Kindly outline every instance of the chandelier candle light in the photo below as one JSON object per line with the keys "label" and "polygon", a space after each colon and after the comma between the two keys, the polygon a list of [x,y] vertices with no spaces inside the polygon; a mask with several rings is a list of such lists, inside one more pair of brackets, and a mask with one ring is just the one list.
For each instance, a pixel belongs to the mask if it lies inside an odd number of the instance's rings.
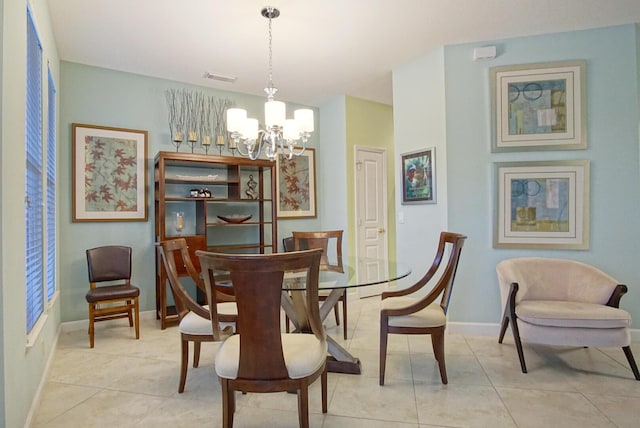
{"label": "chandelier candle light", "polygon": [[274,159],[278,153],[287,154],[289,159],[303,153],[310,136],[314,129],[313,111],[309,109],[299,109],[294,112],[294,119],[286,119],[286,107],[284,102],[273,100],[278,89],[273,86],[272,75],[272,19],[280,16],[280,11],[272,7],[265,7],[261,12],[262,16],[269,19],[269,84],[264,90],[267,95],[267,101],[265,105],[265,130],[260,130],[257,118],[247,118],[247,113],[245,109],[237,108],[227,108],[227,129],[230,133],[233,144],[242,156],[246,156],[253,160],[259,157],[264,146],[264,153],[267,158]]}

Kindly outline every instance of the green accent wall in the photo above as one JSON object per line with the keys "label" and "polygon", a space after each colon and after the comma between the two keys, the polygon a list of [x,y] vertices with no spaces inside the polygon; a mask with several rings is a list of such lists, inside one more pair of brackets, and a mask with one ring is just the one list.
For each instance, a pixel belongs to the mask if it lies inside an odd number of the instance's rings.
{"label": "green accent wall", "polygon": [[360,146],[377,148],[387,150],[387,200],[385,201],[387,208],[388,227],[387,232],[389,257],[395,259],[396,252],[395,201],[395,158],[393,129],[393,108],[389,105],[369,101],[353,97],[346,97],[346,161],[347,173],[346,177],[348,226],[349,232],[347,242],[348,254],[356,254],[356,244],[355,239],[357,226],[355,212],[355,147]]}

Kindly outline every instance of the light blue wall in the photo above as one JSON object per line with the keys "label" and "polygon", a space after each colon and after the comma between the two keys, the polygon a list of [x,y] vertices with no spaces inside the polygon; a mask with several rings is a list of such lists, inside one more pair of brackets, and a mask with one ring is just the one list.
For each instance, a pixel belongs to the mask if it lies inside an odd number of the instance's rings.
{"label": "light blue wall", "polygon": [[[402,77],[404,87],[425,87],[425,81],[441,80],[444,71],[446,102],[440,106],[446,113],[447,222],[440,224],[450,230],[467,234],[469,238],[464,248],[450,312],[451,321],[475,323],[498,323],[501,311],[495,266],[502,259],[529,255],[575,259],[598,266],[629,286],[629,292],[620,305],[630,311],[637,324],[640,319],[640,278],[637,267],[640,244],[640,179],[639,175],[638,38],[635,24],[601,29],[444,47],[444,68],[432,67],[428,55],[394,71],[394,83]],[[587,251],[516,250],[492,248],[493,215],[496,202],[492,163],[501,161],[550,160],[554,159],[588,159],[591,163],[591,246]],[[584,58],[587,62],[586,78],[588,149],[576,151],[548,151],[492,154],[490,135],[489,68],[493,66],[566,60]],[[397,91],[394,86],[394,104],[397,112],[416,108],[413,121],[396,121],[396,140],[401,152],[408,149],[406,135],[414,137],[425,128],[424,122],[434,113],[411,94]],[[487,45],[497,45],[499,55],[493,60],[473,62],[472,58],[473,48]],[[413,241],[398,241],[399,252],[411,253],[436,245],[430,234],[419,246]],[[418,207],[416,215],[427,222],[433,207]],[[437,198],[439,206],[443,201],[441,187]],[[425,228],[418,228],[418,234],[423,233]],[[443,165],[439,151],[437,160]],[[430,142],[419,144],[426,147]]]}
{"label": "light blue wall", "polygon": [[318,166],[317,177],[320,187],[318,194],[319,201],[324,201],[317,206],[321,223],[317,230],[341,229],[345,231],[343,237],[343,249],[348,240],[347,191],[347,156],[346,149],[347,145],[346,122],[346,100],[344,96],[331,98],[320,106],[321,117],[320,126],[322,138],[322,142],[317,152],[318,158]]}
{"label": "light blue wall", "polygon": [[[87,279],[85,249],[108,244],[118,244],[132,246],[134,264],[132,277],[141,289],[141,311],[151,310],[155,308],[153,180],[153,160],[158,151],[174,151],[175,147],[170,142],[164,91],[171,88],[187,88],[199,90],[210,95],[229,98],[239,106],[247,109],[249,116],[262,118],[265,98],[187,85],[182,83],[66,62],[61,62],[60,165],[60,189],[70,189],[61,193],[60,208],[60,233],[64,238],[60,245],[62,296],[62,321],[84,320],[88,317],[85,295],[88,284]],[[89,223],[71,223],[71,204],[72,181],[71,174],[71,123],[79,123],[124,128],[140,129],[149,131],[148,159],[149,173],[149,222]],[[284,220],[279,222],[279,237],[285,236],[293,228],[309,228],[319,220]],[[310,147],[316,147],[320,132],[316,132],[311,136]],[[298,106],[291,103],[288,107],[289,115]],[[182,147],[179,151],[190,152],[190,148]]]}
{"label": "light blue wall", "polygon": [[[2,386],[0,410],[0,426],[22,427],[27,420],[31,404],[37,392],[60,325],[60,300],[56,298],[45,309],[45,314],[39,322],[38,334],[30,337],[31,343],[27,344],[26,328],[25,275],[25,209],[24,200],[25,178],[26,44],[27,2],[31,6],[43,53],[43,74],[44,90],[43,105],[46,105],[47,62],[51,68],[55,83],[59,82],[58,58],[46,0],[14,0],[0,2],[2,53],[0,128],[2,143],[0,147],[0,204],[1,208],[0,227],[0,273],[1,277],[0,290],[0,329],[0,350],[2,354],[0,374],[0,381]],[[47,129],[44,115],[43,139]]]}
{"label": "light blue wall", "polygon": [[412,282],[423,276],[433,260],[440,232],[447,229],[447,219],[448,183],[445,96],[444,48],[440,48],[393,71],[394,122],[395,160],[397,172],[402,171],[401,154],[431,147],[436,147],[436,204],[418,205],[401,205],[402,191],[401,173],[396,174],[396,220],[404,216],[404,223],[398,222],[396,232],[397,258],[413,268],[412,274],[405,281]]}

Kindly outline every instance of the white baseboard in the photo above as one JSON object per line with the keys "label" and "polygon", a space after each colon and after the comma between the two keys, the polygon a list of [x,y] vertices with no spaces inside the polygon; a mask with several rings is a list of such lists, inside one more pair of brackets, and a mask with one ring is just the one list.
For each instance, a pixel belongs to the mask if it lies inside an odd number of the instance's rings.
{"label": "white baseboard", "polygon": [[[66,333],[79,330],[88,330],[88,326],[89,322],[87,318],[83,320],[71,321],[61,323],[61,332]],[[140,319],[141,321],[146,320],[151,320],[155,319],[155,309],[150,311],[144,311],[139,313]],[[94,324],[94,327],[96,330],[107,327],[106,323],[100,322]],[[129,322],[125,319],[122,319],[121,322]]]}
{"label": "white baseboard", "polygon": [[[453,322],[447,322],[447,332],[454,334],[462,334],[472,336],[494,336],[497,338],[499,334],[500,324],[496,323],[475,323]],[[634,342],[640,342],[640,329],[630,329],[631,341]]]}

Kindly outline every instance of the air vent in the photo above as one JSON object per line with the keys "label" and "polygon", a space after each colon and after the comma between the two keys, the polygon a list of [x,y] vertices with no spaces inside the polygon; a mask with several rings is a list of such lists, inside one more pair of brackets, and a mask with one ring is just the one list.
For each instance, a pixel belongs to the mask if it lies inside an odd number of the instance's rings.
{"label": "air vent", "polygon": [[205,72],[203,75],[204,78],[208,79],[221,81],[225,82],[234,83],[237,79],[237,77],[232,75],[226,75],[214,73]]}

